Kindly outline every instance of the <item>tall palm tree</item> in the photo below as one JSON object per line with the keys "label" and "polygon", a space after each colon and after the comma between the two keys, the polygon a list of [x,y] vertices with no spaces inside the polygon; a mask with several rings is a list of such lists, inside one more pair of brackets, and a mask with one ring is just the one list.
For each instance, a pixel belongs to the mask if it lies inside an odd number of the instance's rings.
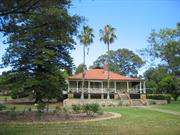
{"label": "tall palm tree", "polygon": [[[111,25],[107,25],[103,28],[105,29],[100,29],[100,32],[101,36],[100,41],[103,41],[106,45],[107,43],[107,52],[109,55],[109,45],[114,42],[115,39],[117,38],[115,32],[115,27],[114,29]],[[108,56],[105,64],[107,64],[107,68],[108,72],[107,79],[108,84],[107,85],[107,96],[108,100],[110,98],[109,95],[110,83],[109,74],[110,76],[109,72],[109,68],[108,66],[109,62],[109,58]]]}
{"label": "tall palm tree", "polygon": [[85,75],[85,66],[86,68],[85,63],[85,48],[90,45],[93,41],[93,37],[94,37],[93,33],[93,29],[88,26],[83,26],[83,29],[80,35],[78,35],[78,37],[80,41],[81,44],[82,42],[83,46],[83,63],[84,67],[83,68],[82,83],[81,100],[82,99],[84,99],[84,89]]}

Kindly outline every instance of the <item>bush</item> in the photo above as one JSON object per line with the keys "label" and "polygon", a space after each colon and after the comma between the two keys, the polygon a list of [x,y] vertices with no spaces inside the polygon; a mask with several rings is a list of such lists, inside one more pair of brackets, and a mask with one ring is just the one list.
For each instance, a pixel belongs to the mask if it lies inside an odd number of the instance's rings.
{"label": "bush", "polygon": [[100,109],[100,108],[99,104],[95,103],[93,104],[91,104],[91,110],[93,113],[97,113]]}
{"label": "bush", "polygon": [[169,103],[171,102],[171,96],[167,94],[147,94],[147,98],[150,99],[163,100],[167,100],[168,104]]}
{"label": "bush", "polygon": [[123,102],[121,101],[119,101],[118,106],[123,106]]}
{"label": "bush", "polygon": [[4,102],[7,102],[7,97],[5,97],[4,100]]}
{"label": "bush", "polygon": [[25,106],[23,112],[22,110],[22,115],[24,115],[26,111],[26,107]]}
{"label": "bush", "polygon": [[72,108],[74,112],[79,113],[81,110],[81,105],[80,104],[76,105],[74,105],[76,104],[72,105]]}
{"label": "bush", "polygon": [[35,108],[36,107],[38,112],[43,112],[45,108],[45,104],[43,103],[38,103],[40,104],[35,104]]}
{"label": "bush", "polygon": [[56,110],[53,110],[54,115],[55,114],[62,111],[62,108],[60,106],[56,106],[55,109]]}
{"label": "bush", "polygon": [[84,104],[83,107],[82,107],[84,112],[89,116],[91,116],[89,115],[93,116],[95,112],[96,114],[100,109],[100,108],[99,104],[95,103],[91,103],[93,104]]}
{"label": "bush", "polygon": [[16,109],[16,107],[14,106],[10,108],[10,116],[12,120],[14,120],[18,117],[15,116],[17,116],[15,111]]}
{"label": "bush", "polygon": [[32,111],[31,107],[29,107],[28,110],[30,113]]}
{"label": "bush", "polygon": [[6,108],[6,106],[2,104],[0,104],[0,111],[7,109]]}

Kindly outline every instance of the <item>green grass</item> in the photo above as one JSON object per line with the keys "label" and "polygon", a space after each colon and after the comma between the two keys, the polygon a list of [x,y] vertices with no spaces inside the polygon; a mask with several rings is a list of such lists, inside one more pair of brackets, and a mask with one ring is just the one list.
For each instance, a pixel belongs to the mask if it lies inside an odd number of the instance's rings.
{"label": "green grass", "polygon": [[172,101],[171,104],[163,105],[155,105],[151,107],[155,108],[158,108],[172,111],[180,112],[180,100],[178,101]]}
{"label": "green grass", "polygon": [[0,100],[3,100],[4,101],[6,97],[8,99],[6,100],[11,100],[12,99],[11,96],[0,96]]}
{"label": "green grass", "polygon": [[180,116],[176,116],[174,115],[157,112],[140,108],[126,107],[120,107],[118,108],[104,108],[103,110],[107,112],[114,112],[119,113],[123,116],[120,118],[114,119],[96,122],[76,123],[47,123],[41,124],[43,123],[22,124],[14,123],[0,124],[0,135],[146,135],[179,135],[180,131]]}
{"label": "green grass", "polygon": [[26,110],[30,107],[32,108],[30,109],[36,110],[36,107],[33,105],[13,105],[11,104],[9,105],[10,104],[6,105],[7,109],[5,110],[11,110],[9,109],[15,106],[16,107],[16,111],[23,111],[25,108]]}

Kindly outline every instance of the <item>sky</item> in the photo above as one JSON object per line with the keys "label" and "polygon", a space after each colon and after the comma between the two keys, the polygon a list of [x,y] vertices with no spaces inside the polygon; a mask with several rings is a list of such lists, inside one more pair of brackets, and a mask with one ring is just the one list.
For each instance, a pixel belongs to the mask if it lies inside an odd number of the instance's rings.
{"label": "sky", "polygon": [[[93,43],[89,47],[89,53],[86,57],[86,64],[88,68],[99,56],[107,52],[107,47],[104,43],[99,40],[100,38],[99,29],[103,29],[106,24],[112,25],[116,30],[117,39],[114,43],[110,45],[110,50],[116,50],[122,48],[126,48],[135,51],[139,50],[148,46],[147,40],[150,33],[152,29],[158,30],[164,28],[175,28],[177,22],[180,22],[180,0],[72,0],[72,5],[70,9],[70,14],[77,14],[86,18],[86,20],[84,24],[89,26],[93,28],[95,37]],[[83,52],[82,46],[79,42],[79,40],[75,38],[77,44],[75,47],[76,49],[71,51],[71,56],[73,57],[74,63],[77,66],[83,62]],[[0,37],[0,58],[5,53],[5,48],[9,45],[4,45],[2,41],[3,39],[1,34]],[[9,69],[0,69],[0,75],[4,71],[9,70]],[[143,73],[144,69],[139,73]],[[79,28],[81,30],[82,26]]]}

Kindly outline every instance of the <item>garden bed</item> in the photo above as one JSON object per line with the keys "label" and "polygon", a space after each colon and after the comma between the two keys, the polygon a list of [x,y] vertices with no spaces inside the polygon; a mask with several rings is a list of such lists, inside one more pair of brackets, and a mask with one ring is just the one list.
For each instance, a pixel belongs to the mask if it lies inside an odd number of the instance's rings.
{"label": "garden bed", "polygon": [[98,119],[108,119],[114,116],[114,114],[112,113],[97,113],[92,116],[88,115],[85,113],[56,113],[56,114],[52,112],[45,113],[41,114],[37,114],[39,113],[33,111],[31,112],[27,112],[23,114],[23,112],[19,111],[17,111],[16,114],[12,114],[11,112],[0,112],[0,123],[3,122],[3,123],[6,122],[57,122],[74,121],[80,121]]}

